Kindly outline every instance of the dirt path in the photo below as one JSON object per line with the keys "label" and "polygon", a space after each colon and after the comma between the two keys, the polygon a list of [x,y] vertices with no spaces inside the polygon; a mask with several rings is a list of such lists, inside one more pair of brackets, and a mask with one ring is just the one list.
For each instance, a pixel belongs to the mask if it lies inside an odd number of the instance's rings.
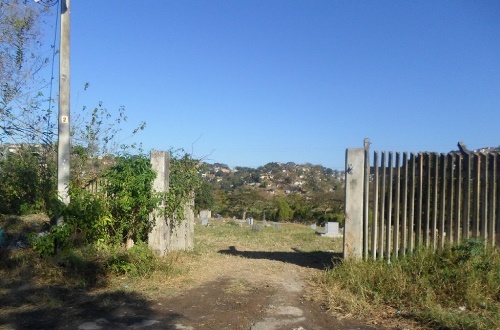
{"label": "dirt path", "polygon": [[180,284],[177,289],[166,286],[148,294],[148,298],[141,304],[134,300],[128,301],[118,297],[111,301],[109,311],[88,309],[88,315],[82,315],[77,322],[72,322],[61,328],[86,330],[103,329],[184,329],[189,330],[204,329],[299,330],[340,329],[375,329],[361,323],[335,319],[309,298],[307,279],[320,271],[323,255],[303,260],[305,256],[292,252],[260,252],[231,247],[216,253],[207,252],[207,258],[200,258],[211,262],[201,262],[197,260],[187,266],[191,269],[184,284]]}
{"label": "dirt path", "polygon": [[[62,284],[65,276],[44,274],[39,278],[48,279],[42,283],[19,274],[6,281],[0,278],[0,329],[76,329],[80,330],[133,329],[172,329],[176,330],[233,329],[264,330],[376,329],[363,323],[346,319],[338,320],[322,308],[314,298],[314,284],[309,279],[320,274],[336,254],[328,251],[320,252],[310,246],[306,249],[317,252],[306,252],[290,246],[304,241],[286,238],[297,233],[284,230],[250,235],[248,229],[211,231],[207,229],[198,236],[197,247],[193,253],[170,253],[174,273],[156,272],[148,279],[134,279],[111,276],[103,288],[90,291],[78,288],[79,278],[68,278],[68,285]],[[313,241],[318,238],[301,234],[302,239]],[[319,239],[319,246],[329,245]]]}

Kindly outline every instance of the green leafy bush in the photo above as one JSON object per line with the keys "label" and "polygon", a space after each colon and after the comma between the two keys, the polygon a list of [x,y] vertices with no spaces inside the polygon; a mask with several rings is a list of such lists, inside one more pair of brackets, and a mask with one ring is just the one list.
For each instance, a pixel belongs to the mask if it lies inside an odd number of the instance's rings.
{"label": "green leafy bush", "polygon": [[129,239],[133,239],[136,241],[142,241],[147,240],[147,235],[151,229],[153,224],[149,217],[149,215],[158,204],[160,200],[159,196],[154,196],[152,190],[153,181],[156,176],[147,157],[140,155],[126,155],[116,158],[116,164],[105,172],[103,176],[104,180],[103,190],[106,196],[106,205],[112,221],[112,226],[116,235],[122,240]]}

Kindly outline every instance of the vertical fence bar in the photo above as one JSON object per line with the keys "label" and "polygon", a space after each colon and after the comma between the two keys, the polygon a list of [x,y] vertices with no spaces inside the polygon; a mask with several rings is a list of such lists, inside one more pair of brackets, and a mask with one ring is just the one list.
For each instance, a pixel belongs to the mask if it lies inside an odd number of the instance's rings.
{"label": "vertical fence bar", "polygon": [[410,194],[409,203],[410,201],[409,210],[409,217],[408,240],[408,251],[411,252],[413,251],[415,246],[414,243],[415,242],[414,237],[414,233],[415,211],[415,184],[416,158],[415,154],[411,153],[410,156]]}
{"label": "vertical fence bar", "polygon": [[422,223],[423,203],[423,199],[424,169],[423,167],[424,163],[424,157],[423,153],[419,153],[418,160],[418,174],[417,172],[418,179],[417,186],[418,192],[417,201],[416,234],[416,247],[420,247],[423,243],[422,230]]}
{"label": "vertical fence bar", "polygon": [[369,184],[370,172],[369,149],[369,143],[370,145],[369,139],[364,138],[364,170],[363,195],[363,259],[366,260],[368,259],[368,250],[369,238],[368,234],[369,218]]}
{"label": "vertical fence bar", "polygon": [[463,200],[464,212],[462,220],[462,236],[464,240],[470,239],[470,222],[471,212],[470,208],[472,197],[471,186],[472,172],[471,174],[472,160],[471,153],[467,153],[465,159],[465,166],[464,189],[464,196]]}
{"label": "vertical fence bar", "polygon": [[500,167],[500,154],[495,154],[495,163],[496,171],[495,169],[496,177],[496,185],[497,189],[495,191],[496,196],[495,201],[496,205],[495,210],[495,223],[494,227],[495,237],[495,244],[496,246],[500,246],[500,181],[500,177],[497,172],[499,171]]}
{"label": "vertical fence bar", "polygon": [[391,227],[392,217],[392,208],[393,200],[392,202],[393,188],[393,152],[389,152],[388,162],[389,174],[388,181],[389,179],[388,188],[388,198],[387,207],[386,230],[386,258],[387,262],[390,262],[391,252],[391,233],[392,225]]}
{"label": "vertical fence bar", "polygon": [[408,244],[407,245],[408,231],[408,222],[407,218],[408,214],[408,199],[409,179],[408,177],[409,173],[408,164],[409,166],[408,157],[408,153],[404,151],[403,156],[403,185],[402,208],[402,218],[401,231],[402,235],[401,240],[401,254],[404,256],[406,252]]}
{"label": "vertical fence bar", "polygon": [[481,193],[480,204],[481,211],[480,224],[480,235],[482,239],[486,241],[488,232],[487,227],[488,229],[488,199],[487,195],[488,191],[488,170],[489,164],[488,159],[488,155],[484,154],[479,154],[477,158],[480,158],[482,176],[480,178]]}
{"label": "vertical fence bar", "polygon": [[436,236],[437,230],[437,225],[438,213],[437,215],[438,207],[438,185],[439,163],[439,155],[435,152],[432,157],[434,161],[433,163],[434,167],[432,183],[433,188],[433,192],[432,205],[433,205],[431,225],[431,233],[432,247],[435,251],[437,244],[437,240]]}
{"label": "vertical fence bar", "polygon": [[447,158],[444,152],[441,156],[441,163],[440,186],[441,184],[439,198],[440,203],[439,220],[439,227],[438,225],[439,233],[439,248],[444,248],[445,234],[446,236],[450,233],[445,233],[445,211],[446,199],[447,165]]}
{"label": "vertical fence bar", "polygon": [[381,261],[385,253],[384,246],[384,229],[385,219],[386,197],[386,152],[384,151],[381,156],[381,166],[382,174],[381,183],[382,185],[380,193],[381,200],[380,203],[380,211],[379,232],[378,230],[379,238],[378,242],[379,246],[378,252],[379,251],[378,257]]}
{"label": "vertical fence bar", "polygon": [[455,219],[454,224],[455,232],[455,244],[460,244],[461,230],[461,225],[462,221],[461,216],[462,216],[461,212],[462,208],[462,191],[463,193],[462,186],[463,186],[462,177],[463,166],[462,159],[462,155],[458,155],[456,158],[456,178],[455,183],[456,181],[455,204]]}
{"label": "vertical fence bar", "polygon": [[430,243],[429,235],[430,233],[430,221],[431,215],[430,217],[431,203],[431,154],[425,153],[426,159],[425,163],[426,181],[425,187],[426,193],[426,205],[424,211],[424,220],[425,224],[424,241],[425,247],[429,247]]}
{"label": "vertical fence bar", "polygon": [[493,247],[495,246],[496,236],[495,230],[496,214],[496,201],[497,179],[497,154],[495,153],[491,155],[491,171],[490,200],[489,204],[490,208],[489,215],[489,234],[488,234],[490,246]]}
{"label": "vertical fence bar", "polygon": [[453,228],[454,204],[454,195],[456,183],[454,180],[455,174],[455,154],[448,154],[447,159],[448,157],[448,170],[449,174],[448,187],[449,187],[447,197],[447,213],[446,220],[447,234],[446,239],[449,244],[453,244],[453,238],[458,228]]}
{"label": "vertical fence bar", "polygon": [[379,183],[379,179],[378,152],[375,150],[373,158],[374,175],[373,188],[373,213],[372,232],[371,247],[372,259],[375,260],[377,255],[377,240],[378,218],[378,208],[379,204],[378,201]]}
{"label": "vertical fence bar", "polygon": [[495,154],[493,158],[493,162],[495,163],[494,169],[495,175],[495,182],[496,188],[494,191],[494,198],[493,196],[495,206],[494,211],[495,215],[493,218],[493,223],[492,225],[493,229],[494,237],[491,238],[494,246],[500,246],[500,178],[499,174],[500,170],[500,154]]}
{"label": "vertical fence bar", "polygon": [[400,178],[401,175],[400,158],[401,155],[400,152],[396,152],[395,165],[395,189],[394,208],[394,212],[393,235],[393,254],[394,258],[398,258],[399,252],[399,240],[400,230],[399,226],[400,222]]}
{"label": "vertical fence bar", "polygon": [[473,207],[472,230],[472,234],[474,238],[480,238],[480,199],[481,167],[481,159],[480,155],[474,155],[474,185],[473,183],[474,190]]}

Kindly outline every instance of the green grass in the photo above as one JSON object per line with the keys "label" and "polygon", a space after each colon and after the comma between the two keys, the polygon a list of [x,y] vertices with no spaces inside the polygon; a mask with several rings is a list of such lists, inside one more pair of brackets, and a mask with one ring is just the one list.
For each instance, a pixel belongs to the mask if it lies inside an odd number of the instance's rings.
{"label": "green grass", "polygon": [[221,247],[227,247],[228,243],[243,246],[249,249],[268,251],[285,251],[291,248],[295,248],[304,252],[319,251],[327,251],[342,252],[342,239],[338,238],[334,238],[322,237],[318,235],[307,226],[299,224],[294,224],[284,223],[277,226],[272,225],[266,226],[259,224],[253,227],[234,225],[232,221],[225,223],[221,222],[212,224],[208,227],[196,226],[195,233],[195,245],[197,249],[200,246],[216,245]]}
{"label": "green grass", "polygon": [[500,257],[498,253],[484,248],[484,243],[480,241],[468,241],[459,247],[445,249],[436,253],[430,250],[422,250],[389,264],[382,261],[345,260],[333,269],[326,272],[317,280],[327,293],[332,308],[356,314],[376,313],[376,310],[389,305],[397,315],[414,319],[433,328],[452,329],[500,329]]}

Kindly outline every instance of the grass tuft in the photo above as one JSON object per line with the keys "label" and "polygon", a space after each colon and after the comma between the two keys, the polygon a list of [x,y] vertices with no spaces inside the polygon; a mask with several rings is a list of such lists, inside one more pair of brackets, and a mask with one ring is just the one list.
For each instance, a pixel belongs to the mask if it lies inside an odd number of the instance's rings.
{"label": "grass tuft", "polygon": [[424,249],[388,264],[383,261],[346,260],[332,269],[325,272],[318,280],[319,284],[327,290],[330,309],[341,309],[350,313],[366,316],[371,313],[375,313],[384,306],[390,306],[400,315],[416,319],[423,324],[429,324],[434,328],[492,329],[500,327],[500,258],[497,252],[483,248],[485,244],[481,241],[467,241],[458,247],[445,249],[436,252]]}

